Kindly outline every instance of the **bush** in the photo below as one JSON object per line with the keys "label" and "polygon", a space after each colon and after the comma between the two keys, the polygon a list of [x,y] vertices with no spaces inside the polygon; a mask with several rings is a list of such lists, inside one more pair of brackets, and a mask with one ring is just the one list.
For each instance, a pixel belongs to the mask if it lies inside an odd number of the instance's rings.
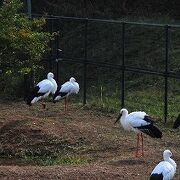
{"label": "bush", "polygon": [[[1,91],[7,90],[7,86],[13,90],[13,86],[15,75],[16,77],[16,82],[20,81],[20,79],[17,79],[17,74],[21,75],[29,72],[33,69],[37,68],[39,62],[42,56],[49,48],[48,43],[52,37],[52,35],[46,32],[42,32],[43,26],[46,24],[45,19],[41,18],[39,19],[35,18],[33,19],[29,19],[28,16],[21,11],[23,6],[20,0],[4,0],[4,1],[0,10],[0,43],[0,66],[3,72],[0,77],[3,87],[1,87]],[[8,81],[5,79],[8,75]]]}

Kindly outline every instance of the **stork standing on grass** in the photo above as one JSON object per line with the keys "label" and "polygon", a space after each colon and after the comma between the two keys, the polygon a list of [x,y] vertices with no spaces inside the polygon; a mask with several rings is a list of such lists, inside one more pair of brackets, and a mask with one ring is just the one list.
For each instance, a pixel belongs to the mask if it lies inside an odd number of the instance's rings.
{"label": "stork standing on grass", "polygon": [[155,126],[154,126],[152,118],[149,116],[144,112],[139,111],[128,114],[128,113],[127,109],[124,108],[120,110],[120,113],[115,123],[119,121],[122,126],[125,130],[131,131],[135,131],[133,132],[137,133],[137,142],[136,157],[144,156],[143,134],[141,133],[144,133],[154,138],[161,138],[162,136],[162,132]]}
{"label": "stork standing on grass", "polygon": [[70,81],[68,81],[63,84],[59,86],[58,87],[56,93],[54,94],[53,101],[54,103],[58,101],[59,100],[64,99],[65,101],[65,113],[67,110],[67,99],[69,95],[73,93],[77,94],[78,93],[80,88],[79,89],[79,84],[77,83],[75,78],[73,77],[72,77],[68,80]]}
{"label": "stork standing on grass", "polygon": [[[51,94],[55,94],[55,93],[57,89],[57,84],[55,80],[54,79],[54,74],[51,72],[50,71],[47,75],[47,79],[45,79],[41,81],[36,85],[32,91],[28,96],[26,100],[27,104],[30,106],[40,100],[48,96],[49,96],[50,92]],[[45,109],[45,107],[46,107],[44,103],[41,105],[43,105],[43,109]]]}
{"label": "stork standing on grass", "polygon": [[177,165],[176,164],[174,160],[170,158],[172,155],[171,151],[169,150],[165,150],[163,153],[163,157],[164,161],[161,161],[153,170],[150,177],[150,180],[170,180],[174,177],[176,170]]}

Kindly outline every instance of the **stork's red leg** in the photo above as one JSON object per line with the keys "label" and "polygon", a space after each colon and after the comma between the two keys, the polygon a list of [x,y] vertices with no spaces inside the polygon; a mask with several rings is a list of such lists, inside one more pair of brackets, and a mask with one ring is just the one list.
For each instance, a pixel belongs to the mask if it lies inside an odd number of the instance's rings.
{"label": "stork's red leg", "polygon": [[46,109],[46,105],[44,101],[42,104],[42,109],[45,110]]}
{"label": "stork's red leg", "polygon": [[138,132],[137,137],[137,146],[136,153],[136,157],[144,157],[144,149],[143,138],[143,134],[141,133],[140,135]]}
{"label": "stork's red leg", "polygon": [[66,114],[67,110],[67,98],[65,96],[65,110],[64,108]]}
{"label": "stork's red leg", "polygon": [[46,116],[45,112],[46,108],[46,104],[43,100],[42,105],[42,110],[44,118],[44,120]]}
{"label": "stork's red leg", "polygon": [[137,135],[137,142],[136,155],[134,156],[138,157],[139,149],[139,132]]}
{"label": "stork's red leg", "polygon": [[66,96],[66,111],[68,111],[68,98]]}
{"label": "stork's red leg", "polygon": [[143,134],[141,132],[141,139],[142,145],[141,143],[142,146],[142,150],[141,148],[142,152],[142,157],[144,157],[144,147],[143,138]]}

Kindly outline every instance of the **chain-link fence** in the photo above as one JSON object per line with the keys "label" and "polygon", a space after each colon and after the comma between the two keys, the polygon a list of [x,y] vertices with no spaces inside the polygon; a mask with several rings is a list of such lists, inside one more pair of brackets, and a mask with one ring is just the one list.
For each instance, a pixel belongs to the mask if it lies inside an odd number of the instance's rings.
{"label": "chain-link fence", "polygon": [[[172,25],[150,24],[94,19],[67,17],[45,16],[47,23],[45,30],[55,34],[55,38],[50,43],[51,51],[43,60],[45,71],[39,72],[35,72],[35,82],[42,78],[42,74],[45,76],[47,72],[52,71],[55,75],[58,84],[65,82],[72,76],[76,78],[80,85],[80,92],[78,101],[84,104],[89,103],[92,105],[112,109],[118,109],[121,107],[125,107],[130,110],[143,110],[158,117],[164,118],[165,122],[169,119],[175,118],[179,112],[180,108],[180,54],[180,26]],[[36,18],[38,15],[34,15]]]}

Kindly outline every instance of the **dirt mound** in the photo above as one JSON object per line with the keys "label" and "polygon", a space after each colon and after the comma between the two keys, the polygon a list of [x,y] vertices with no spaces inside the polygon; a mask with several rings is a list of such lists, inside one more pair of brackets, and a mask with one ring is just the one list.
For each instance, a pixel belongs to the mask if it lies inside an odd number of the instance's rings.
{"label": "dirt mound", "polygon": [[0,137],[1,147],[0,154],[4,156],[18,156],[20,157],[26,155],[50,155],[56,153],[71,153],[75,151],[75,149],[82,145],[86,145],[89,143],[85,136],[81,132],[84,130],[79,126],[75,126],[69,123],[60,121],[61,120],[55,121],[47,119],[37,118],[29,118],[25,116],[17,116],[12,119],[7,119],[5,123],[2,126],[0,130]]}

